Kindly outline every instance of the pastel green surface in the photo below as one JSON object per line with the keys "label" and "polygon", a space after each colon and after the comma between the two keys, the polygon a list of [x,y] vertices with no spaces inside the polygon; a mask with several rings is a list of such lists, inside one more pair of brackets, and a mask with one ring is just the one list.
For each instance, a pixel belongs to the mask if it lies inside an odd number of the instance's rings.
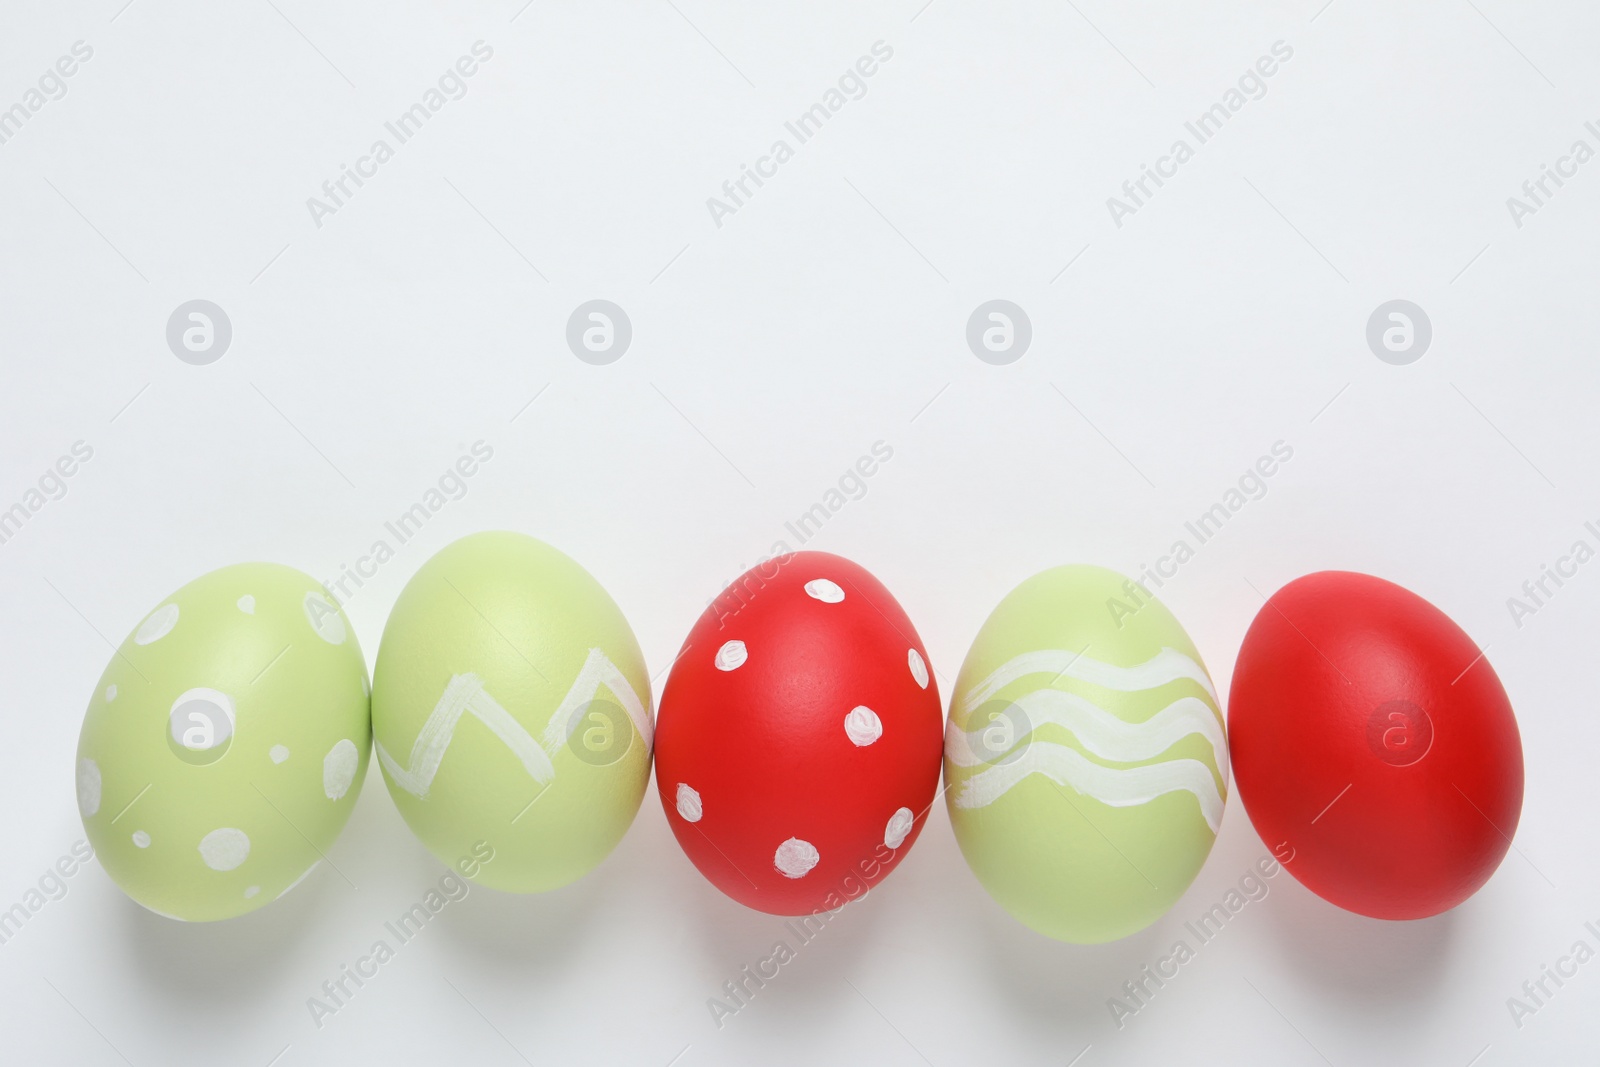
{"label": "pastel green surface", "polygon": [[370,738],[366,667],[352,629],[313,578],[280,564],[250,563],[223,568],[198,578],[167,598],[124,640],[99,680],[84,719],[77,754],[77,793],[85,829],[103,867],[123,890],[153,912],[188,921],[221,920],[251,911],[281,896],[315,866],[349,818],[366,771]]}
{"label": "pastel green surface", "polygon": [[963,855],[989,893],[1018,920],[1046,936],[1075,943],[1098,943],[1124,937],[1153,923],[1177,901],[1198,872],[1214,841],[1228,787],[1224,722],[1209,678],[1187,633],[1165,607],[1119,573],[1078,564],[1047,570],[1023,582],[999,604],[980,630],[957,679],[947,733],[944,769],[949,813]]}
{"label": "pastel green surface", "polygon": [[392,798],[410,827],[439,860],[453,867],[485,842],[495,856],[471,875],[478,883],[513,892],[541,892],[567,884],[594,868],[621,840],[637,811],[649,779],[652,735],[649,679],[640,649],[621,611],[599,583],[571,558],[532,537],[510,532],[483,532],[455,541],[426,562],[403,590],[387,623],[374,674],[373,721],[379,757]]}

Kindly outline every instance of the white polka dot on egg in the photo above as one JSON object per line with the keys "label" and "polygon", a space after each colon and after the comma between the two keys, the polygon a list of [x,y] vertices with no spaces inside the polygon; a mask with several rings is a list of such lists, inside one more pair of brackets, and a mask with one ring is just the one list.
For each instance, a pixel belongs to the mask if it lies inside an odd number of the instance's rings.
{"label": "white polka dot on egg", "polygon": [[141,849],[148,848],[151,841],[149,834],[142,830],[134,831],[131,837],[132,841],[135,846]]}
{"label": "white polka dot on egg", "polygon": [[169,732],[174,745],[185,752],[200,753],[215,751],[219,757],[232,742],[236,719],[235,703],[230,695],[211,688],[195,688],[183,692],[174,702],[168,716]]}
{"label": "white polka dot on egg", "polygon": [[879,716],[871,709],[865,706],[857,706],[846,715],[844,721],[844,729],[850,741],[857,747],[864,747],[872,744],[882,736],[883,728]]}
{"label": "white polka dot on egg", "polygon": [[845,598],[845,593],[839,585],[831,580],[823,578],[818,578],[807,582],[804,587],[806,594],[821,602],[832,604],[842,602]]}
{"label": "white polka dot on egg", "polygon": [[243,864],[248,857],[250,849],[250,839],[241,829],[224,827],[214,830],[204,836],[199,844],[198,849],[207,867],[222,872],[233,870]]}
{"label": "white polka dot on egg", "polygon": [[929,676],[926,664],[922,656],[914,647],[908,650],[908,664],[912,675],[919,687],[926,689],[929,682]]}
{"label": "white polka dot on egg", "polygon": [[325,795],[331,800],[338,800],[346,794],[358,769],[360,756],[354,742],[348,739],[342,739],[333,746],[325,757],[323,781]]}
{"label": "white polka dot on egg", "polygon": [[681,817],[687,821],[693,823],[699,822],[703,814],[703,807],[700,795],[696,790],[684,783],[680,783],[677,788],[676,795],[676,809]]}
{"label": "white polka dot on egg", "polygon": [[714,661],[716,668],[721,671],[727,672],[732,671],[742,666],[748,660],[748,653],[745,643],[739,640],[731,640],[724,643],[717,652]]}
{"label": "white polka dot on egg", "polygon": [[787,878],[798,879],[809,873],[819,863],[820,855],[814,845],[802,839],[790,838],[783,842],[776,851],[774,859],[775,868]]}
{"label": "white polka dot on egg", "polygon": [[914,824],[914,815],[908,807],[901,807],[893,815],[886,825],[884,837],[884,845],[891,849],[898,849],[904,842]]}
{"label": "white polka dot on egg", "polygon": [[92,758],[79,759],[76,785],[78,801],[81,815],[86,819],[97,813],[101,804],[102,780],[99,766]]}
{"label": "white polka dot on egg", "polygon": [[142,646],[151,644],[170,633],[177,623],[180,613],[179,606],[169,603],[158,609],[145,619],[134,635],[135,643]]}

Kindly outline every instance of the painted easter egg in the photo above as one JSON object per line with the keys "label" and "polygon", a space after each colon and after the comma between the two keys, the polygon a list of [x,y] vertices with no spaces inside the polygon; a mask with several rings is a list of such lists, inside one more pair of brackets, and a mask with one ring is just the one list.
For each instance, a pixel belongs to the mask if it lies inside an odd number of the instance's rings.
{"label": "painted easter egg", "polygon": [[962,853],[989,894],[1024,925],[1057,940],[1095,944],[1123,937],[1150,925],[1173,905],[1195,877],[1213,845],[1227,794],[1228,745],[1214,687],[1194,645],[1174,616],[1143,588],[1109,569],[1072,564],[1030,577],[1005,597],[984,623],[958,676],[945,741],[944,770],[948,811]]}
{"label": "painted easter egg", "polygon": [[1257,615],[1243,641],[1233,679],[1228,716],[1240,797],[1258,833],[1300,882],[1335,905],[1375,918],[1410,919],[1435,915],[1462,902],[1484,884],[1505,857],[1519,820],[1525,779],[1520,736],[1512,709],[1497,675],[1472,640],[1437,607],[1398,585],[1360,573],[1327,571],[1300,577],[1275,593]]}
{"label": "painted easter egg", "polygon": [[316,580],[284,565],[249,563],[222,568],[188,583],[150,612],[118,648],[97,684],[84,720],[77,753],[77,799],[88,837],[104,868],[129,896],[154,912],[188,921],[221,920],[249,912],[283,895],[321,861],[348,819],[367,769],[370,735],[366,663],[348,621]]}
{"label": "painted easter egg", "polygon": [[906,614],[885,587],[863,568],[836,555],[807,551],[775,557],[737,579],[705,610],[682,646],[663,694],[657,744],[657,785],[670,824],[682,849],[704,876],[727,895],[750,907],[773,914],[802,915],[835,909],[865,893],[902,860],[920,831],[937,786],[942,713],[927,654]]}
{"label": "painted easter egg", "polygon": [[568,884],[598,865],[620,841],[638,811],[651,769],[650,682],[639,646],[619,607],[592,576],[563,552],[524,534],[499,531],[473,534],[450,544],[426,562],[404,588],[385,627],[374,673],[373,723],[377,754],[391,796],[414,833],[439,860],[491,888],[538,893]]}

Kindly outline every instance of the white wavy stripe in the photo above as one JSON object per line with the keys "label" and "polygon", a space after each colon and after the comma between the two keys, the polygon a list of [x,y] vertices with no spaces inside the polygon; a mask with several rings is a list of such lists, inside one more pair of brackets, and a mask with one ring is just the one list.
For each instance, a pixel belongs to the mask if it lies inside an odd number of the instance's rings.
{"label": "white wavy stripe", "polygon": [[1047,673],[1057,677],[1067,677],[1117,691],[1137,691],[1157,687],[1179,679],[1189,679],[1198,683],[1215,704],[1217,693],[1203,666],[1188,656],[1172,648],[1165,648],[1145,662],[1129,667],[1118,667],[1070,650],[1039,650],[1021,654],[1006,662],[969,690],[961,699],[958,710],[965,713],[985,702],[1010,683],[1032,674]]}
{"label": "white wavy stripe", "polygon": [[[1065,728],[1093,755],[1114,762],[1138,762],[1157,756],[1188,736],[1199,734],[1211,745],[1216,770],[1225,777],[1228,760],[1224,730],[1211,706],[1197,697],[1180,697],[1140,724],[1127,722],[1080,695],[1052,689],[1041,689],[1017,698],[1013,703],[1020,709],[1029,733],[1011,739],[1013,749],[1049,722]],[[1004,754],[981,745],[984,733],[1003,728],[998,724],[982,724],[970,731],[962,731],[952,718],[946,732],[945,756],[956,766],[967,767],[997,762]]]}
{"label": "white wavy stripe", "polygon": [[1115,769],[1095,764],[1073,749],[1057,743],[1035,742],[1013,763],[994,766],[962,782],[954,804],[960,808],[980,808],[993,803],[1031,774],[1038,773],[1112,807],[1139,806],[1171,792],[1186,791],[1194,796],[1209,827],[1215,833],[1219,827],[1224,804],[1210,769],[1194,759],[1179,759],[1137,768]]}
{"label": "white wavy stripe", "polygon": [[617,697],[649,749],[653,734],[650,716],[622,672],[598,649],[592,649],[569,690],[548,721],[542,746],[514,716],[485,691],[482,679],[471,673],[453,676],[416,738],[407,765],[400,764],[380,743],[376,743],[378,758],[397,786],[425,800],[462,716],[469,712],[483,723],[516,756],[533,779],[543,785],[555,777],[552,757],[566,741],[571,718],[605,686]]}

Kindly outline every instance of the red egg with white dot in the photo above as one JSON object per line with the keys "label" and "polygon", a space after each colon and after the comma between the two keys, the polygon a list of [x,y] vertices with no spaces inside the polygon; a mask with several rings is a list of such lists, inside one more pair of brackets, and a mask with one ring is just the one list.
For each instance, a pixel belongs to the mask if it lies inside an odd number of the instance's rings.
{"label": "red egg with white dot", "polygon": [[731,898],[758,910],[780,915],[804,915],[836,908],[862,895],[890,872],[912,847],[935,796],[942,758],[942,708],[925,649],[900,605],[877,579],[853,562],[825,552],[799,552],[772,559],[741,576],[708,607],[686,639],[661,697],[655,742],[656,780],[667,818],[683,850],[704,876]]}

